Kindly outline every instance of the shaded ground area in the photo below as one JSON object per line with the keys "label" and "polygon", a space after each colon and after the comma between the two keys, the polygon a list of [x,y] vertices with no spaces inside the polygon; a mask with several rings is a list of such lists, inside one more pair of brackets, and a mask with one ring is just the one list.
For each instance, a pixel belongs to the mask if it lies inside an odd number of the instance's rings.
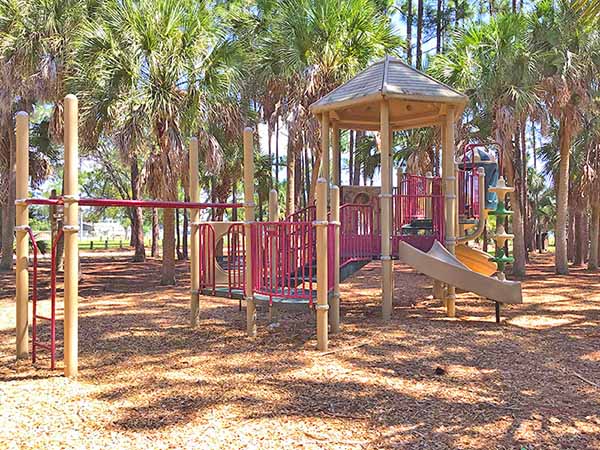
{"label": "shaded ground area", "polygon": [[315,352],[314,315],[309,312],[279,312],[276,325],[270,326],[262,310],[257,339],[245,338],[245,311],[239,311],[237,301],[202,298],[202,325],[194,331],[187,327],[189,283],[186,264],[179,264],[179,285],[173,289],[158,286],[160,266],[155,260],[142,264],[129,263],[123,256],[108,256],[84,259],[80,306],[80,376],[77,382],[64,379],[59,371],[49,372],[45,356],[33,370],[28,362],[14,363],[14,279],[4,274],[0,279],[0,448],[482,448],[600,448],[600,277],[577,268],[567,277],[553,275],[550,257],[536,257],[525,282],[524,297],[529,304],[503,308],[504,324],[495,325],[493,304],[481,302],[469,294],[461,294],[457,303],[458,320],[446,319],[438,301],[428,299],[430,280],[397,264],[394,319],[385,325],[379,318],[379,262],[372,262],[343,285],[343,333],[332,337],[330,354]]}

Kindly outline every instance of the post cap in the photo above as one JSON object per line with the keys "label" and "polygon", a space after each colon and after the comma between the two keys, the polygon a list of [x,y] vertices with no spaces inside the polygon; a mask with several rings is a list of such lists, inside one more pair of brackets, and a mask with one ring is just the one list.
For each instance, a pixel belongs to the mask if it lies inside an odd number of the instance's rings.
{"label": "post cap", "polygon": [[20,111],[16,113],[16,117],[23,117],[28,118],[29,114],[27,112],[23,111]]}
{"label": "post cap", "polygon": [[248,133],[252,133],[253,132],[253,128],[248,126],[249,127],[245,127],[244,129],[244,132]]}

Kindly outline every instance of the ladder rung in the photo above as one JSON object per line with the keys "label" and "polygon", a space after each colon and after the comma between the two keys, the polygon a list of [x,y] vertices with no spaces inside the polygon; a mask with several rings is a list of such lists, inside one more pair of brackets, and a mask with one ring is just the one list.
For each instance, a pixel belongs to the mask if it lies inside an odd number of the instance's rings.
{"label": "ladder rung", "polygon": [[36,315],[36,319],[40,319],[49,321],[53,320],[51,318],[44,316]]}

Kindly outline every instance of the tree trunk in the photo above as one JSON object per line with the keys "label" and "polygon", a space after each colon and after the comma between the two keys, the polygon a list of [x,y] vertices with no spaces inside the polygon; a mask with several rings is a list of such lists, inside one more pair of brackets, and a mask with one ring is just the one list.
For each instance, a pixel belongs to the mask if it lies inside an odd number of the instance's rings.
{"label": "tree trunk", "polygon": [[567,259],[570,263],[574,261],[575,253],[575,215],[571,208],[568,216],[567,225]]}
{"label": "tree trunk", "polygon": [[176,237],[176,250],[177,260],[183,260],[183,254],[181,248],[181,238],[180,217],[180,211],[179,209],[175,209],[175,213],[176,223],[175,227]]}
{"label": "tree trunk", "polygon": [[349,154],[348,167],[349,175],[348,184],[351,185],[353,184],[353,180],[354,158],[355,135],[355,130],[349,130]]}
{"label": "tree trunk", "polygon": [[278,189],[279,183],[279,118],[277,118],[276,126],[275,145],[275,181],[277,189]]}
{"label": "tree trunk", "polygon": [[585,234],[583,228],[583,212],[578,208],[576,209],[574,220],[574,265],[579,266],[583,265],[584,261],[583,246],[583,242],[585,238]]}
{"label": "tree trunk", "polygon": [[364,131],[356,131],[355,136],[354,145],[355,149],[354,164],[352,185],[360,185],[360,180],[361,166],[359,158],[357,158],[357,150],[360,143],[364,135]]}
{"label": "tree trunk", "polygon": [[[183,213],[183,219],[182,242],[182,247],[183,259],[187,260],[189,258],[188,241],[189,221],[189,217],[188,210],[184,208]],[[185,195],[185,201],[187,202],[191,201],[189,195]],[[234,212],[236,209],[234,207]]]}
{"label": "tree trunk", "polygon": [[567,256],[567,237],[566,233],[567,229],[568,202],[569,182],[569,158],[571,142],[571,125],[567,119],[561,118],[559,132],[560,157],[559,172],[557,191],[557,207],[556,228],[555,232],[556,238],[555,270],[557,274],[568,274],[569,270]]}
{"label": "tree trunk", "polygon": [[590,228],[590,253],[588,261],[588,269],[594,271],[598,269],[599,240],[600,228],[600,204],[596,204],[592,206],[592,210]]}
{"label": "tree trunk", "polygon": [[407,60],[409,65],[412,64],[412,25],[413,21],[412,6],[412,0],[407,0],[407,10],[406,33],[406,46]]}
{"label": "tree trunk", "polygon": [[288,140],[287,157],[287,178],[286,201],[286,216],[292,215],[295,211],[295,178],[296,156],[291,138]]}
{"label": "tree trunk", "polygon": [[416,49],[416,68],[421,71],[422,67],[422,42],[423,20],[423,11],[424,7],[423,4],[423,0],[418,0],[417,22]]}
{"label": "tree trunk", "polygon": [[[135,250],[133,260],[135,262],[143,262],[146,258],[144,241],[143,218],[142,208],[133,208],[131,218],[132,216],[132,229],[131,231]],[[140,176],[137,158],[132,158],[130,170],[131,174],[131,183],[132,199],[137,201],[140,197]]]}
{"label": "tree trunk", "polygon": [[152,257],[158,257],[159,235],[159,221],[158,214],[157,210],[153,208],[152,211],[152,231],[151,254]]}
{"label": "tree trunk", "polygon": [[175,211],[171,208],[165,208],[163,211],[163,246],[162,264],[161,285],[174,285],[176,281],[175,276]]}
{"label": "tree trunk", "polygon": [[511,163],[507,163],[505,166],[508,184],[515,187],[515,191],[510,194],[510,204],[513,211],[512,224],[512,231],[514,235],[513,246],[513,252],[514,262],[512,266],[512,273],[514,276],[521,277],[525,276],[526,270],[525,243],[522,213],[518,195],[519,195],[518,189],[515,184],[515,171]]}
{"label": "tree trunk", "polygon": [[12,271],[13,267],[13,257],[14,235],[15,218],[16,212],[15,207],[16,185],[16,149],[12,129],[12,120],[11,123],[11,129],[7,134],[8,143],[10,155],[9,158],[9,174],[8,193],[6,201],[2,208],[2,252],[0,260],[0,271]]}
{"label": "tree trunk", "polygon": [[440,53],[442,49],[442,26],[443,4],[443,0],[437,0],[436,19],[436,53]]}

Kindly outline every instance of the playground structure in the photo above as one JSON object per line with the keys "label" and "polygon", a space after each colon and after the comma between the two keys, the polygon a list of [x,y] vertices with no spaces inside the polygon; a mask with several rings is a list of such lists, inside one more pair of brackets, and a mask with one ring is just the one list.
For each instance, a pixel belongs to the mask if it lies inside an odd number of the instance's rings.
{"label": "playground structure", "polygon": [[[466,246],[467,242],[477,238],[484,229],[490,203],[488,193],[506,194],[499,182],[496,191],[487,188],[489,181],[484,168],[477,165],[474,151],[460,162],[455,161],[454,126],[467,100],[465,96],[415,70],[396,59],[386,57],[312,105],[310,110],[320,119],[322,155],[315,168],[321,175],[316,188],[316,204],[295,212],[280,221],[275,194],[270,197],[268,222],[255,222],[253,140],[252,129],[244,129],[244,204],[199,203],[198,142],[194,137],[189,144],[190,202],[142,200],[85,199],[78,196],[77,99],[70,94],[65,100],[65,133],[64,196],[54,199],[28,199],[28,117],[26,113],[17,114],[17,358],[28,357],[29,299],[28,264],[29,238],[33,243],[33,305],[32,356],[35,360],[37,348],[50,350],[52,368],[55,363],[55,331],[56,273],[51,274],[51,317],[37,316],[37,246],[28,222],[28,205],[63,206],[65,251],[64,284],[64,370],[66,376],[77,376],[78,280],[78,206],[111,206],[191,209],[191,270],[190,323],[193,328],[200,323],[200,294],[227,296],[245,301],[247,335],[256,336],[256,305],[261,302],[273,306],[305,305],[316,311],[317,348],[322,351],[328,348],[328,332],[337,333],[340,328],[340,281],[373,259],[380,259],[382,266],[382,313],[385,321],[392,316],[393,259],[399,259],[434,279],[434,296],[444,301],[448,317],[455,317],[455,287],[471,291],[496,302],[521,303],[520,284],[489,276],[508,262],[507,256],[498,254],[493,262],[487,254]],[[355,193],[350,201],[340,205],[340,129],[380,131],[381,189]],[[437,125],[442,131],[442,177],[397,173],[397,186],[393,188],[392,137],[393,131]],[[244,208],[244,222],[200,222],[200,210],[211,208]],[[38,343],[37,321],[46,319],[51,322],[51,343]],[[496,239],[507,239],[499,228]],[[342,192],[351,192],[354,188],[342,187]]]}

